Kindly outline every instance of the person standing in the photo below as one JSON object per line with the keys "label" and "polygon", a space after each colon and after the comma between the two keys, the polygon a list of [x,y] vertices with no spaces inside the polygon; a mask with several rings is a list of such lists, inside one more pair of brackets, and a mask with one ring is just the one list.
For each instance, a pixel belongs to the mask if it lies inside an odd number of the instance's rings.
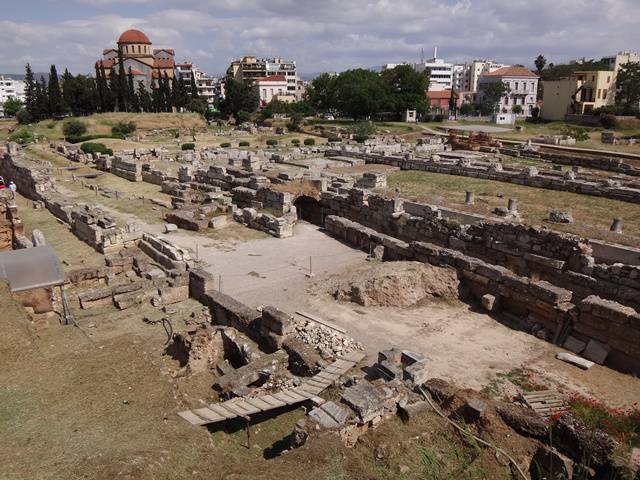
{"label": "person standing", "polygon": [[12,181],[10,181],[9,186],[10,191],[11,189],[12,199],[14,199],[15,200],[17,188],[16,184]]}

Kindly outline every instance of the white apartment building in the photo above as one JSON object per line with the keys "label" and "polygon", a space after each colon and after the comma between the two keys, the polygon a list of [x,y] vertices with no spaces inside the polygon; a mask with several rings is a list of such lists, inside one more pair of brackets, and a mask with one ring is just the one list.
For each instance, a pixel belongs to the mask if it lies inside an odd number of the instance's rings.
{"label": "white apartment building", "polygon": [[260,100],[260,106],[264,107],[273,100],[278,100],[286,102],[294,102],[296,98],[295,92],[289,94],[288,87],[287,77],[283,75],[272,75],[255,80],[254,84],[258,89]]}
{"label": "white apartment building", "polygon": [[640,53],[636,52],[628,51],[623,51],[611,56],[602,58],[601,61],[609,66],[609,69],[617,73],[621,67],[627,63],[636,62],[640,62]]}
{"label": "white apartment building", "polygon": [[499,69],[511,66],[506,64],[501,64],[491,60],[482,59],[478,59],[467,63],[464,66],[464,79],[463,79],[461,91],[468,92],[478,92],[478,82],[481,76],[491,73]]}
{"label": "white apartment building", "polygon": [[199,96],[207,101],[208,104],[213,104],[215,100],[221,96],[221,80],[217,77],[208,76],[208,75],[201,71],[197,65],[190,63],[185,63],[181,64],[176,64],[175,69],[176,78],[183,80],[189,90],[192,79],[195,81]]}
{"label": "white apartment building", "polygon": [[516,104],[522,107],[522,113],[518,114],[520,116],[530,116],[537,103],[537,96],[539,76],[524,67],[505,67],[483,75],[480,78],[478,82],[478,93],[476,97],[476,103],[482,103],[484,96],[484,91],[490,83],[501,81],[509,87],[509,92],[500,99],[498,106],[498,113],[504,113],[509,114],[513,112],[513,108]]}
{"label": "white apartment building", "polygon": [[453,87],[453,79],[454,65],[450,63],[445,62],[444,59],[437,58],[437,47],[434,52],[434,58],[418,63],[413,64],[413,67],[416,71],[421,72],[428,71],[430,74],[430,78],[429,91],[440,91],[450,89]]}
{"label": "white apartment building", "polygon": [[25,92],[24,94],[25,85],[23,80],[16,80],[8,77],[0,76],[0,116],[4,116],[4,102],[11,98],[17,99],[24,103],[25,101]]}

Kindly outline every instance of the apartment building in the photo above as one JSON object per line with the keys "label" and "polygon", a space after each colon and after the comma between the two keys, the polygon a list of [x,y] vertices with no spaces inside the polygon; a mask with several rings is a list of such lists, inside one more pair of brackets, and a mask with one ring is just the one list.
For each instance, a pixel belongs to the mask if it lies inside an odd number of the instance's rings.
{"label": "apartment building", "polygon": [[636,52],[628,51],[623,51],[611,56],[602,58],[601,61],[607,65],[613,71],[617,73],[621,67],[627,63],[636,62],[640,62],[640,53]]}
{"label": "apartment building", "polygon": [[258,58],[254,56],[245,56],[238,60],[233,61],[227,70],[227,74],[238,80],[253,82],[259,79],[275,76],[281,76],[285,77],[287,94],[294,95],[299,99],[299,88],[298,84],[300,80],[297,70],[296,62],[277,57],[273,58]]}
{"label": "apartment building", "polygon": [[589,114],[594,110],[601,107],[615,104],[615,71],[578,71],[566,78],[552,81],[543,81],[543,88],[544,94],[541,112],[542,117],[549,120],[563,120],[567,114]]}
{"label": "apartment building", "polygon": [[445,61],[444,59],[435,57],[419,63],[412,64],[414,69],[419,72],[429,72],[430,76],[429,91],[438,91],[450,89],[453,87],[453,79],[454,65]]}
{"label": "apartment building", "polygon": [[190,63],[183,63],[181,64],[176,64],[176,77],[183,80],[188,89],[190,88],[192,79],[194,80],[198,91],[198,96],[207,100],[207,104],[213,104],[215,100],[221,97],[221,78],[210,76],[201,71],[197,65]]}
{"label": "apartment building", "polygon": [[522,113],[517,114],[523,116],[530,116],[537,103],[538,75],[524,67],[503,67],[492,72],[484,74],[478,79],[478,91],[476,103],[481,103],[484,99],[484,93],[489,85],[494,82],[504,82],[509,88],[509,92],[500,99],[498,107],[499,113],[513,113],[514,106],[518,105],[522,107]]}
{"label": "apartment building", "polygon": [[0,76],[0,116],[4,116],[4,103],[11,98],[17,99],[24,103],[25,99],[24,91],[25,87],[23,80],[16,80],[8,77]]}

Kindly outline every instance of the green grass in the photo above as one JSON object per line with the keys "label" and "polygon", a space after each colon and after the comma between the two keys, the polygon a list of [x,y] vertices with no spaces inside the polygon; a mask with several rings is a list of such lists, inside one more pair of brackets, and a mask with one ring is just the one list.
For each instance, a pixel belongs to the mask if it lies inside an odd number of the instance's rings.
{"label": "green grass", "polygon": [[[503,182],[437,173],[412,171],[399,171],[388,174],[388,187],[381,192],[390,195],[395,195],[395,188],[399,189],[402,197],[417,201],[452,207],[461,210],[488,215],[498,206],[506,206],[508,198],[517,198],[519,211],[525,221],[531,224],[545,224],[552,229],[636,246],[640,244],[640,240],[629,236],[640,236],[640,205],[605,198],[517,185]],[[575,220],[574,224],[552,224],[547,222],[549,211],[554,208],[570,210]],[[622,217],[624,221],[624,231],[627,235],[613,235],[608,231],[614,217]],[[477,205],[471,206],[465,205],[465,191],[474,191]]]}

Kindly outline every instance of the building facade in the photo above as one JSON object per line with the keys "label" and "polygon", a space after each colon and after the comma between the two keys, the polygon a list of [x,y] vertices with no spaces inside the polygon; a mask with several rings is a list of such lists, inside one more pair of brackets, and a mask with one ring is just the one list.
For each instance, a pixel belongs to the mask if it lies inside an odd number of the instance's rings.
{"label": "building facade", "polygon": [[4,116],[4,103],[11,98],[19,100],[23,103],[25,102],[25,85],[23,80],[16,80],[8,77],[0,76],[0,116]]}
{"label": "building facade", "polygon": [[604,71],[587,71],[577,72],[564,79],[543,82],[544,97],[541,112],[542,117],[549,120],[563,120],[567,114],[588,114],[601,107],[613,105],[615,101],[615,71],[608,70]]}
{"label": "building facade", "polygon": [[236,80],[247,81],[252,83],[259,79],[276,76],[285,78],[287,94],[296,96],[300,100],[299,87],[300,79],[298,75],[296,62],[277,57],[273,58],[258,58],[254,56],[246,56],[238,60],[233,61],[227,70],[227,75],[231,76]]}
{"label": "building facade", "polygon": [[640,62],[640,53],[636,52],[628,51],[623,51],[611,56],[602,58],[601,61],[607,65],[609,69],[617,73],[621,67],[627,63],[632,63]]}
{"label": "building facade", "polygon": [[191,87],[192,81],[195,83],[199,97],[205,99],[209,105],[214,104],[216,100],[220,98],[221,94],[221,78],[210,76],[201,71],[198,66],[192,63],[181,63],[176,65],[175,70],[175,74],[177,78],[182,80],[189,91]]}
{"label": "building facade", "polygon": [[478,81],[478,92],[476,102],[479,104],[483,102],[485,95],[485,91],[490,84],[496,82],[502,82],[508,86],[509,90],[500,100],[498,104],[498,113],[515,113],[513,108],[517,105],[521,106],[522,113],[517,114],[520,116],[531,116],[533,110],[537,105],[537,95],[539,76],[524,67],[504,67],[489,73],[483,74]]}
{"label": "building facade", "polygon": [[173,49],[153,49],[152,44],[148,37],[139,30],[132,29],[124,32],[118,39],[116,48],[107,48],[103,50],[103,58],[95,63],[97,68],[104,68],[106,77],[110,78],[114,72],[118,72],[120,67],[119,62],[122,60],[125,74],[132,74],[136,84],[141,81],[145,84],[148,89],[161,78],[166,75],[169,79],[174,78],[175,62],[175,53]]}

